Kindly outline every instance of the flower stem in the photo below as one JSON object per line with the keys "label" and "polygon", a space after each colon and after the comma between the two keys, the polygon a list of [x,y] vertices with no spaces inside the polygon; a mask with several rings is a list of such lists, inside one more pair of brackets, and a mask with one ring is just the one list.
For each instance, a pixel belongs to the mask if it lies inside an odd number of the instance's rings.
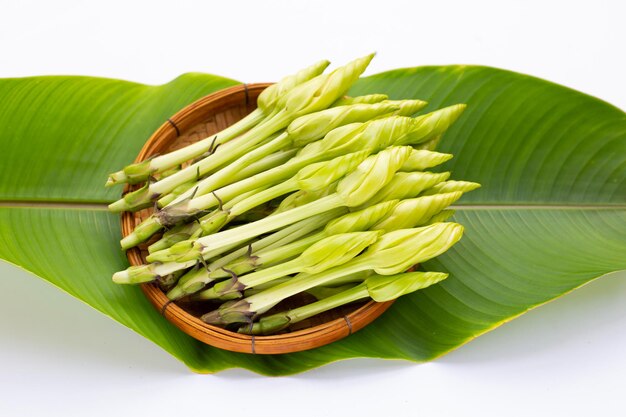
{"label": "flower stem", "polygon": [[238,333],[253,334],[271,334],[281,330],[291,325],[337,307],[364,299],[369,297],[367,286],[363,283],[354,287],[323,299],[288,311],[261,318],[259,322],[255,323],[252,326],[248,325],[241,326]]}
{"label": "flower stem", "polygon": [[[145,181],[152,175],[163,172],[184,162],[199,156],[203,154],[216,146],[227,142],[249,130],[261,122],[267,116],[261,109],[256,109],[239,121],[216,134],[177,150],[164,155],[155,157],[146,166],[142,163],[133,164],[118,172],[111,174],[106,184],[108,186],[127,182],[133,184]],[[131,174],[140,167],[140,171],[135,174]]]}
{"label": "flower stem", "polygon": [[235,140],[231,141],[216,149],[214,153],[176,173],[150,185],[146,188],[132,192],[108,207],[112,211],[135,210],[145,207],[153,200],[171,191],[179,185],[198,178],[226,164],[235,160],[255,148],[257,144],[287,125],[290,120],[289,115],[282,111],[271,118],[256,126]]}

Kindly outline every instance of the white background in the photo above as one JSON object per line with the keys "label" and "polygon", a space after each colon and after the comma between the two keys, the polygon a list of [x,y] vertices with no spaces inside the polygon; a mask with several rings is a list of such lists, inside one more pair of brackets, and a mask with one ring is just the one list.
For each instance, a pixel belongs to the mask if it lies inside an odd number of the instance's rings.
{"label": "white background", "polygon": [[[356,415],[415,415],[550,416],[626,415],[623,390],[626,383],[626,275],[608,277],[531,312],[432,363],[419,365],[403,362],[358,359],[334,364],[293,377],[265,378],[240,369],[212,375],[195,375],[155,345],[47,284],[14,267],[0,263],[3,300],[0,306],[0,416],[75,415],[105,416],[118,415],[183,415],[196,410],[208,415]],[[0,1],[0,77],[52,74],[74,74],[104,76],[158,84],[190,71],[209,72],[248,82],[271,81],[324,57],[338,64],[374,50],[378,53],[367,74],[394,68],[430,64],[485,64],[536,75],[602,98],[626,109],[625,67],[626,9],[621,1],[435,1],[270,1],[168,2]]]}

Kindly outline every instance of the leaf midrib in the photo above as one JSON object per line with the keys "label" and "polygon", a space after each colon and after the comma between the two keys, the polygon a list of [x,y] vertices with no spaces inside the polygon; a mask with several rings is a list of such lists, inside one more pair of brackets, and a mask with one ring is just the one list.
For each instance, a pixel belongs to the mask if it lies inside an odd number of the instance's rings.
{"label": "leaf midrib", "polygon": [[[453,205],[448,208],[460,211],[499,210],[619,210],[626,209],[626,204],[566,204],[560,203],[550,204],[546,203],[530,204],[528,203],[516,204],[485,203],[487,204],[463,204]],[[4,201],[0,201],[0,208],[39,208],[91,210],[104,211],[108,210],[108,203],[99,203],[87,201],[44,201],[22,200],[8,200]]]}

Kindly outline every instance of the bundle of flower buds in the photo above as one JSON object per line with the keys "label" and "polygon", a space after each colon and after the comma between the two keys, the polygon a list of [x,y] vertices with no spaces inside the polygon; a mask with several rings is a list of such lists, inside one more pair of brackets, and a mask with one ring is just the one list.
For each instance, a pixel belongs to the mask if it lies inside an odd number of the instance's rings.
{"label": "bundle of flower buds", "polygon": [[[171,300],[195,301],[206,310],[202,320],[250,334],[270,334],[282,331],[295,323],[347,303],[366,300],[387,301],[446,279],[446,273],[407,270],[446,251],[462,237],[462,225],[446,221],[454,212],[446,208],[480,184],[449,180],[449,173],[428,171],[450,159],[452,155],[432,151],[444,132],[454,123],[466,106],[459,104],[414,117],[427,103],[420,100],[390,100],[383,93],[350,98],[345,95],[373,58],[371,54],[324,74],[328,61],[319,62],[265,89],[258,98],[258,108],[242,120],[219,133],[181,149],[127,167],[110,175],[106,185],[147,183],[109,206],[111,211],[133,211],[152,206],[158,209],[121,241],[122,249],[148,244],[147,265],[133,266],[112,276],[118,284],[159,283]],[[318,301],[287,311],[279,311],[281,301],[305,291]]]}

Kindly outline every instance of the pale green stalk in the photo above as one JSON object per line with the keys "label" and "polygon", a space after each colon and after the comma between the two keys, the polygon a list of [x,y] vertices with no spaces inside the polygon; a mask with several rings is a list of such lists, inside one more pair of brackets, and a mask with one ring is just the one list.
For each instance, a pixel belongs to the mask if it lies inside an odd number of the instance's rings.
{"label": "pale green stalk", "polygon": [[261,251],[266,250],[275,250],[285,246],[309,234],[314,231],[322,228],[329,222],[336,218],[341,216],[346,213],[347,209],[342,207],[319,214],[317,214],[288,226],[258,240],[248,246],[243,247],[224,256],[210,263],[208,268],[212,271],[216,271],[233,261],[243,256],[254,257]]}
{"label": "pale green stalk", "polygon": [[135,184],[147,181],[150,176],[157,174],[203,154],[218,146],[230,141],[253,128],[265,119],[267,116],[261,109],[257,109],[238,122],[228,127],[217,134],[213,135],[182,148],[164,155],[159,156],[137,163],[132,164],[117,172],[110,174],[105,185],[108,187],[118,184],[126,183]]}
{"label": "pale green stalk", "polygon": [[[361,124],[354,123],[336,128],[329,132],[323,140],[311,143],[303,148],[297,155],[286,164],[258,174],[239,182],[231,184],[212,193],[196,197],[193,193],[198,190],[198,186],[176,198],[174,203],[144,220],[130,235],[123,239],[121,243],[122,249],[128,249],[146,240],[164,226],[171,226],[170,218],[180,221],[180,217],[186,210],[189,216],[206,211],[211,208],[228,201],[243,193],[260,186],[281,182],[313,163],[330,159],[349,153],[354,149],[370,153],[387,147],[399,138],[403,138],[413,127],[413,119],[398,116]],[[175,210],[176,218],[169,215],[170,210]],[[179,200],[188,195],[187,199]]]}
{"label": "pale green stalk", "polygon": [[[263,195],[267,192],[267,187],[262,187],[242,194],[223,204],[221,208],[213,211],[201,217],[195,222],[197,226],[193,228],[193,232],[189,239],[194,239],[214,233],[226,226],[230,221],[229,213],[232,208],[245,201],[258,195]],[[172,212],[171,217],[176,223],[183,221],[191,221],[192,218],[198,216],[189,216],[182,203],[180,208],[175,205],[170,206],[169,210],[158,213],[159,222],[167,224],[169,222],[168,217]]]}
{"label": "pale green stalk", "polygon": [[228,210],[229,218],[233,218],[242,214],[261,204],[288,193],[298,190],[302,190],[312,192],[323,191],[333,183],[346,175],[356,168],[369,154],[365,151],[361,151],[340,156],[328,161],[319,162],[307,166],[303,168],[294,176],[288,180],[260,192],[257,192],[244,200],[233,205]]}
{"label": "pale green stalk", "polygon": [[181,165],[177,165],[167,170],[160,173],[160,178],[164,178],[173,174],[181,170],[182,168],[182,166]]}
{"label": "pale green stalk", "polygon": [[[338,294],[353,288],[355,287],[355,283],[351,283],[338,286],[322,286],[310,288],[306,293],[314,297],[318,301]],[[243,294],[246,297],[259,293],[262,289],[253,288],[253,289],[246,290]],[[281,282],[277,282],[277,285],[283,283]]]}
{"label": "pale green stalk", "polygon": [[152,244],[148,248],[148,252],[151,253],[166,249],[172,246],[172,245],[181,241],[188,240],[200,226],[197,222],[193,222],[176,226],[166,231],[160,239]]}
{"label": "pale green stalk", "polygon": [[[280,182],[294,175],[301,169],[315,162],[326,160],[354,151],[358,151],[361,147],[364,151],[373,151],[386,148],[396,137],[400,137],[410,130],[410,118],[394,117],[362,124],[353,124],[340,127],[329,132],[323,140],[309,144],[304,148],[292,159],[288,163],[218,190],[214,193],[192,198],[177,206],[179,215],[185,210],[191,213],[197,213],[202,212],[228,201],[248,191],[267,185]],[[121,242],[122,249],[126,250],[146,240],[163,227],[161,219],[168,211],[156,213],[149,217],[137,226],[132,233],[125,237]]]}
{"label": "pale green stalk", "polygon": [[321,190],[317,190],[313,191],[301,190],[292,193],[284,198],[279,205],[270,215],[274,215],[309,203],[326,196],[330,195],[336,191],[337,182],[336,182]]}
{"label": "pale green stalk", "polygon": [[[150,263],[146,265],[132,266],[123,271],[119,271],[113,274],[112,278],[115,283],[122,284],[136,284],[155,281],[162,277],[193,267],[199,263],[202,258],[184,261],[161,263],[160,262]],[[223,253],[236,248],[242,243],[250,239],[242,239],[240,242],[227,244],[213,251],[206,251],[206,260]]]}
{"label": "pale green stalk", "polygon": [[[174,204],[183,200],[188,196],[192,194],[199,195],[212,191],[232,183],[237,182],[239,172],[255,163],[276,152],[290,147],[293,141],[285,131],[268,142],[248,152],[226,166],[197,182],[185,192],[181,193],[170,202]],[[163,208],[170,198],[168,194],[159,200],[159,206]],[[263,171],[263,169],[252,173],[253,175]]]}
{"label": "pale green stalk", "polygon": [[[327,160],[340,155],[358,150],[374,152],[400,142],[414,144],[406,138],[413,138],[417,141],[423,140],[428,137],[428,128],[441,129],[442,124],[451,124],[462,110],[462,107],[456,106],[457,112],[433,112],[442,117],[449,117],[449,120],[438,123],[433,122],[434,116],[429,118],[429,123],[420,122],[415,124],[414,119],[398,116],[390,117],[361,124],[356,123],[337,128],[328,133],[322,140],[311,143],[303,148],[294,158],[284,165],[219,189],[213,194],[207,194],[191,199],[186,203],[186,207],[193,212],[202,211],[218,205],[222,201],[227,201],[242,193],[258,187],[263,184],[277,183],[293,175],[300,169],[309,164],[323,160]],[[149,217],[145,222],[149,224],[139,229],[144,239],[159,230],[158,220]],[[127,242],[135,245],[141,242],[139,236]],[[434,158],[430,159],[431,163],[441,160],[437,153]],[[123,244],[124,249],[131,247]]]}
{"label": "pale green stalk", "polygon": [[286,149],[280,150],[264,157],[247,165],[239,166],[239,170],[237,172],[233,172],[232,183],[238,182],[268,170],[281,166],[286,163],[296,155],[299,150],[300,149],[295,148],[291,149]]}
{"label": "pale green stalk", "polygon": [[[223,205],[220,209],[204,217],[200,222],[200,227],[203,231],[200,235],[207,235],[218,231],[235,218],[260,205],[293,191],[300,189],[312,191],[324,189],[331,184],[351,171],[368,156],[366,152],[357,152],[340,156],[332,160],[316,163],[303,168],[291,179],[266,189],[262,188],[241,195]],[[190,211],[183,205],[179,208],[176,204],[157,213],[160,223],[166,225],[172,222],[168,218],[172,218],[175,223],[197,214]],[[174,212],[170,216],[170,211]]]}
{"label": "pale green stalk", "polygon": [[[240,168],[232,173],[234,174],[228,177],[227,184],[233,183],[263,171],[277,166],[285,162],[293,156],[297,151],[293,149],[282,149],[271,154],[258,156],[258,148],[251,152],[252,156],[245,155],[241,158],[243,162],[237,165]],[[233,164],[239,161],[238,160],[222,168],[218,171],[208,176],[199,176],[174,188],[173,190],[158,199],[158,207],[161,208],[172,202],[183,194],[188,195],[194,192],[193,188],[206,179],[228,169]],[[284,131],[273,134],[265,141],[259,145],[259,148],[267,149],[266,145],[274,140],[281,135]]]}
{"label": "pale green stalk", "polygon": [[361,271],[354,273],[341,276],[329,281],[325,282],[324,286],[342,286],[350,284],[354,286],[362,282],[374,273],[370,270],[364,270],[366,271]]}
{"label": "pale green stalk", "polygon": [[218,249],[223,246],[249,239],[296,222],[310,216],[314,213],[321,213],[341,206],[352,207],[360,205],[372,197],[393,178],[395,173],[409,156],[411,147],[390,147],[375,155],[368,157],[350,174],[342,179],[338,184],[336,193],[299,207],[236,228],[200,238],[195,241],[180,242],[165,250],[151,254],[146,258],[151,262],[181,262],[191,259],[196,259],[208,252]]}
{"label": "pale green stalk", "polygon": [[178,186],[173,190],[164,196],[159,199],[157,207],[161,208],[166,205],[172,203],[176,198],[194,187],[199,181],[192,180]]}
{"label": "pale green stalk", "polygon": [[[274,286],[279,285],[286,282],[293,278],[290,276],[285,276],[287,277],[279,278],[275,279],[270,282],[264,284],[258,285],[253,288],[248,289],[239,294],[241,298],[253,295],[262,291],[270,288]],[[191,295],[190,299],[195,299],[196,296],[200,296],[202,293]],[[236,293],[231,293],[234,294]]]}
{"label": "pale green stalk", "polygon": [[[190,219],[183,204],[175,206],[170,206],[169,211],[161,211],[154,213],[137,226],[131,233],[123,238],[120,242],[122,249],[125,250],[137,245],[147,240],[154,234],[161,230],[165,225],[176,228],[172,234],[167,235],[165,238],[155,242],[155,246],[150,253],[156,252],[159,250],[164,250],[179,242],[199,236],[202,225],[203,223],[208,230],[210,222],[215,221],[212,217],[213,213],[204,214],[201,212],[194,213],[195,216],[202,216],[197,222],[177,228],[175,226],[186,220]],[[232,201],[234,203],[242,200],[254,193],[262,190],[263,188],[247,192],[235,197]],[[179,240],[188,234],[187,239]]]}
{"label": "pale green stalk", "polygon": [[400,168],[410,153],[410,147],[391,147],[373,156],[369,157],[358,166],[356,170],[341,180],[337,187],[337,192],[314,202],[258,221],[197,239],[177,243],[168,249],[150,254],[146,259],[150,262],[159,261],[158,265],[150,265],[151,269],[147,271],[141,267],[130,266],[127,270],[116,272],[113,277],[115,281],[125,282],[131,275],[137,274],[144,276],[150,272],[160,276],[190,267],[199,259],[207,259],[222,254],[234,246],[268,232],[287,226],[316,214],[322,213],[343,206],[349,207],[359,205],[370,198],[392,178],[396,170]]}
{"label": "pale green stalk", "polygon": [[[154,214],[160,224],[168,227],[197,219],[200,227],[208,231],[212,229],[208,226],[204,226],[216,221],[216,217],[221,218],[219,214],[221,210],[207,212],[208,210],[196,212],[191,216],[186,208],[185,201],[171,205],[167,210],[161,210]],[[267,186],[263,186],[236,196],[231,200],[222,205],[222,209],[227,210],[239,203],[266,191]]]}
{"label": "pale green stalk", "polygon": [[388,301],[435,284],[447,278],[448,274],[437,272],[410,272],[389,276],[375,274],[369,277],[363,283],[349,288],[341,287],[339,292],[335,289],[331,290],[331,294],[322,297],[319,301],[294,309],[262,318],[251,326],[245,325],[239,328],[239,333],[261,335],[266,335],[275,333],[301,321],[337,307],[369,298],[379,302]]}
{"label": "pale green stalk", "polygon": [[277,100],[275,107],[278,111],[235,140],[226,143],[205,159],[193,164],[171,176],[152,184],[145,188],[127,194],[121,199],[109,206],[110,211],[136,210],[150,205],[151,201],[172,190],[177,186],[191,180],[200,175],[204,175],[233,161],[250,151],[259,143],[274,133],[288,126],[290,122],[298,117],[326,108],[339,97],[343,95],[366,68],[374,55],[369,56],[355,60],[342,67],[336,69],[328,74],[321,74],[302,84],[296,86]]}
{"label": "pale green stalk", "polygon": [[[359,211],[347,214],[328,223],[324,230],[280,247],[271,250],[259,251],[253,259],[247,258],[239,259],[235,262],[227,264],[224,268],[239,276],[261,266],[277,263],[297,255],[313,244],[328,236],[335,234],[368,230],[382,230],[386,232],[414,227],[445,220],[452,214],[447,212],[442,216],[434,217],[446,207],[452,204],[461,197],[462,193],[458,192],[445,193],[403,200],[402,201],[394,200],[383,202]],[[216,278],[228,277],[230,274],[222,270],[216,273]]]}
{"label": "pale green stalk", "polygon": [[210,263],[205,269],[199,270],[193,270],[181,277],[177,286],[167,294],[169,298],[173,300],[198,291],[217,278],[221,277],[221,269],[229,263],[243,256],[250,259],[254,259],[258,251],[280,248],[321,227],[334,218],[344,213],[344,209],[340,208],[331,211],[313,216],[284,228],[272,234],[231,252],[224,256]]}
{"label": "pale green stalk", "polygon": [[[367,230],[383,230],[387,232],[445,221],[452,213],[448,210],[440,216],[436,216],[445,208],[452,204],[461,197],[462,192],[456,191],[398,201],[394,200],[380,203],[357,212],[353,212],[331,221],[322,231],[273,250],[259,251],[254,258],[243,258],[226,265],[225,269],[237,275],[246,273],[260,266],[277,263],[297,255],[314,243],[326,237],[334,234]],[[216,272],[215,278],[223,278],[232,275],[223,270]]]}
{"label": "pale green stalk", "polygon": [[159,262],[176,263],[185,262],[192,259],[207,258],[209,253],[213,253],[221,250],[223,246],[232,245],[281,228],[309,217],[313,213],[321,213],[344,205],[344,201],[338,194],[334,194],[317,201],[274,216],[270,216],[261,220],[217,233],[202,237],[196,240],[191,240],[180,242],[165,250],[150,254],[146,259],[150,262]]}
{"label": "pale green stalk", "polygon": [[253,257],[241,257],[232,262],[225,264],[222,270],[218,270],[213,274],[214,278],[225,278],[233,274],[240,275],[251,271],[259,267],[279,263],[300,254],[309,247],[323,239],[337,234],[364,231],[369,229],[386,217],[392,210],[399,200],[393,200],[374,205],[361,210],[346,214],[328,222],[322,230],[299,239],[279,246],[278,245],[255,252]]}
{"label": "pale green stalk", "polygon": [[267,283],[259,285],[254,288],[248,289],[242,292],[236,291],[230,292],[227,294],[214,298],[213,294],[209,294],[207,298],[205,298],[205,293],[204,291],[192,294],[188,298],[189,301],[204,301],[211,300],[215,301],[220,300],[230,300],[239,299],[245,296],[249,296],[264,290],[288,281],[292,277],[288,276],[282,278],[278,278]]}
{"label": "pale green stalk", "polygon": [[236,139],[226,143],[216,149],[214,153],[203,159],[168,177],[162,179],[138,190],[127,194],[121,199],[109,205],[109,210],[115,212],[129,210],[133,211],[150,206],[152,201],[170,192],[180,185],[196,179],[209,173],[253,150],[257,144],[287,125],[289,119],[285,113],[281,113],[255,127]]}
{"label": "pale green stalk", "polygon": [[232,323],[250,322],[255,315],[262,314],[278,303],[286,298],[346,275],[368,270],[374,270],[377,274],[386,275],[393,275],[405,271],[411,266],[428,260],[444,252],[461,238],[463,226],[453,223],[438,223],[425,227],[410,229],[403,229],[387,233],[381,237],[361,255],[344,264],[317,274],[300,274],[287,282],[229,305],[223,305],[217,310],[207,313],[201,317],[206,323],[226,325]]}
{"label": "pale green stalk", "polygon": [[218,298],[223,295],[233,292],[240,292],[246,289],[270,282],[275,279],[301,272],[309,274],[316,274],[349,261],[377,240],[382,232],[370,231],[368,232],[357,232],[334,235],[321,240],[307,248],[302,254],[293,260],[248,274],[241,276],[235,276],[227,280],[216,283],[213,287],[202,292],[201,299]]}
{"label": "pale green stalk", "polygon": [[[211,212],[190,223],[183,224],[184,227],[174,232],[174,238],[177,239],[187,233],[188,237],[182,240],[195,239],[208,233],[214,229],[218,229],[224,226],[224,221],[220,216],[216,216],[216,212]],[[263,191],[263,189],[257,189],[241,195],[232,200],[226,204],[226,207],[230,207],[240,201],[242,201],[256,193]],[[176,213],[172,213],[172,220],[169,222],[178,223],[183,220],[186,221],[192,220],[185,214],[176,218]],[[168,234],[168,237],[164,235],[166,242],[173,240]],[[172,242],[172,244],[166,246],[160,250],[166,249],[178,242]],[[159,250],[150,250],[149,246],[149,252],[152,253]],[[165,242],[158,245],[160,246],[164,246]]]}
{"label": "pale green stalk", "polygon": [[273,112],[278,100],[295,87],[321,74],[330,63],[324,59],[292,75],[286,77],[265,89],[259,96],[257,100],[258,108],[243,119],[218,133],[186,147],[152,159],[128,166],[121,171],[110,175],[106,185],[110,186],[119,183],[128,182],[132,184],[145,181],[151,176],[203,154],[249,130]]}
{"label": "pale green stalk", "polygon": [[[257,174],[277,167],[284,164],[296,155],[298,149],[285,149],[273,153],[261,159],[244,166],[239,166],[239,169],[233,172],[227,184],[235,183]],[[174,202],[175,200],[180,201],[179,197],[189,190],[193,193],[193,188],[200,183],[196,181],[192,181],[176,188],[176,189],[158,200],[158,207],[162,208]],[[222,173],[221,170],[214,174]]]}
{"label": "pale green stalk", "polygon": [[322,138],[331,131],[339,127],[358,122],[365,122],[398,111],[401,107],[395,104],[358,104],[354,105],[332,108],[301,116],[290,123],[285,133],[267,144],[257,149],[234,162],[228,167],[223,169],[199,182],[193,189],[180,195],[174,202],[179,201],[191,195],[201,196],[228,184],[223,181],[230,177],[233,170],[240,169],[254,159],[271,151],[291,146],[299,148]]}

